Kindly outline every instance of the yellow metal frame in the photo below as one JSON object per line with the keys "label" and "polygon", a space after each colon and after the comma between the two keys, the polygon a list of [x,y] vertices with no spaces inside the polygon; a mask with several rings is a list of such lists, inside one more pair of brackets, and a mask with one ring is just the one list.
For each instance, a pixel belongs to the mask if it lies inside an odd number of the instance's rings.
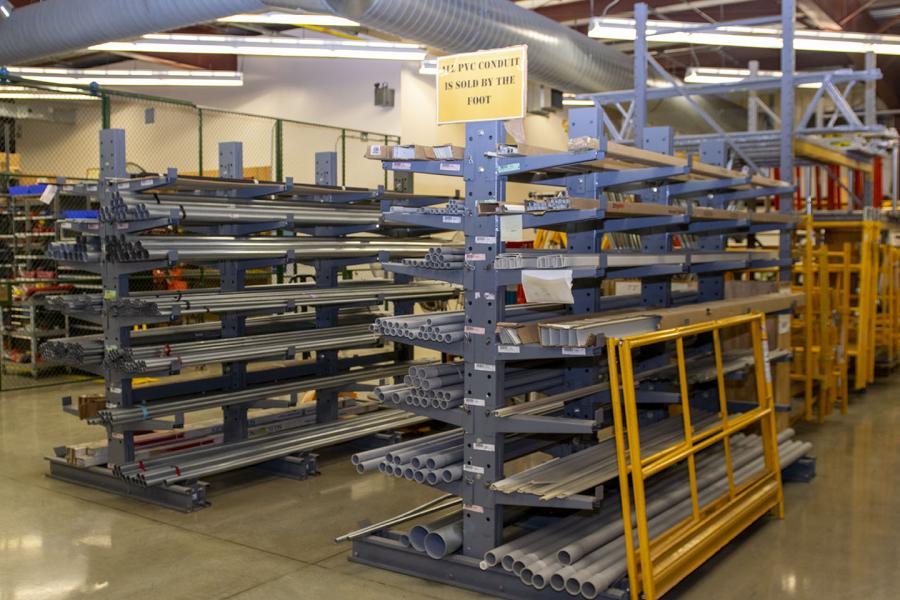
{"label": "yellow metal frame", "polygon": [[829,245],[828,232],[835,231],[858,233],[858,241],[853,244],[851,261],[847,268],[851,282],[850,287],[849,333],[846,353],[853,362],[853,389],[861,390],[874,381],[875,373],[877,299],[879,272],[879,240],[882,226],[880,222],[872,220],[861,221],[813,221],[812,226],[815,231],[822,231],[825,235],[825,243]]}
{"label": "yellow metal frame", "polygon": [[883,359],[885,365],[890,368],[894,367],[900,359],[900,336],[897,331],[900,327],[900,249],[887,244],[880,244],[879,250],[878,311],[876,317],[875,347],[876,357]]}
{"label": "yellow metal frame", "polygon": [[841,252],[830,251],[826,244],[815,245],[811,219],[807,217],[803,228],[797,230],[806,234],[802,242],[802,260],[794,266],[794,289],[803,290],[806,298],[801,315],[792,324],[794,358],[792,365],[791,381],[802,383],[804,404],[803,418],[812,421],[814,417],[821,423],[830,414],[836,402],[840,404],[842,414],[846,413],[849,399],[848,368],[845,349],[850,318],[851,277],[850,272],[852,252],[850,244],[845,243]]}
{"label": "yellow metal frame", "polygon": [[[609,338],[607,344],[612,404],[623,522],[632,523],[631,507],[633,494],[637,545],[630,524],[624,527],[631,600],[654,600],[665,593],[766,512],[774,509],[779,517],[783,517],[783,501],[765,317],[763,313],[753,313],[694,325],[620,338]],[[641,454],[633,359],[633,352],[639,348],[658,344],[674,344],[681,401],[680,406],[683,423],[683,440],[648,457]],[[720,422],[698,433],[693,432],[685,360],[684,338],[711,333],[717,374]],[[692,515],[654,539],[650,539],[645,492],[645,479],[686,461],[690,480]],[[720,331],[735,328],[748,328],[751,334],[758,406],[734,416],[728,415]],[[723,444],[729,488],[719,499],[700,507],[694,459],[697,453],[719,442]],[[761,474],[738,486],[734,481],[730,439],[735,433],[758,425],[761,431],[765,466]]]}

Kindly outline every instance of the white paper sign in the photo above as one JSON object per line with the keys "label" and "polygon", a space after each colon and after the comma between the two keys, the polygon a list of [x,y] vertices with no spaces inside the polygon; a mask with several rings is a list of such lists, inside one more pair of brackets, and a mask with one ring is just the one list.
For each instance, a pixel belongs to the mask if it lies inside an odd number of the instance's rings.
{"label": "white paper sign", "polygon": [[572,292],[573,274],[571,269],[563,269],[559,270],[522,270],[522,282],[527,302],[574,304],[574,298]]}
{"label": "white paper sign", "polygon": [[58,191],[58,187],[52,184],[48,184],[45,188],[41,195],[40,200],[43,203],[48,205],[52,203],[56,196]]}

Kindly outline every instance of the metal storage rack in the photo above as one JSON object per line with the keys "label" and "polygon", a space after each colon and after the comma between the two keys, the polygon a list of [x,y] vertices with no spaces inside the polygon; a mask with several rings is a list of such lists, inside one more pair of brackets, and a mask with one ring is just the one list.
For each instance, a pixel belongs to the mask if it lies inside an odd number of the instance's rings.
{"label": "metal storage rack", "polygon": [[[609,387],[601,382],[603,345],[574,347],[548,344],[507,344],[497,341],[498,326],[509,315],[504,298],[506,286],[521,283],[528,270],[498,268],[506,228],[557,228],[567,231],[569,256],[598,255],[595,266],[571,268],[572,279],[641,278],[641,294],[636,298],[601,298],[596,286],[572,286],[571,314],[584,316],[626,306],[669,307],[677,302],[718,301],[724,297],[724,272],[750,268],[787,268],[791,259],[726,252],[727,237],[768,230],[791,232],[795,217],[719,209],[732,201],[792,193],[790,185],[721,168],[724,141],[703,143],[699,163],[673,157],[672,132],[667,128],[645,128],[639,149],[627,149],[604,139],[602,119],[594,107],[569,111],[571,151],[531,156],[506,156],[497,149],[506,142],[503,122],[467,124],[465,158],[459,161],[385,161],[384,169],[462,176],[466,184],[464,214],[454,221],[432,214],[387,211],[385,218],[417,225],[465,232],[464,267],[439,269],[393,262],[384,264],[385,270],[464,284],[465,293],[463,337],[443,343],[387,334],[388,339],[460,356],[465,398],[462,406],[448,410],[411,404],[409,410],[461,428],[462,477],[425,482],[462,500],[459,553],[443,554],[437,561],[405,546],[402,537],[384,529],[395,520],[349,535],[353,542],[352,560],[508,598],[555,598],[569,595],[525,586],[500,568],[479,567],[479,561],[503,543],[506,519],[519,507],[596,511],[603,501],[602,487],[549,501],[530,493],[496,491],[493,484],[504,479],[504,461],[522,454],[521,436],[563,436],[563,440],[536,446],[562,457],[582,447],[571,442],[611,423],[608,413],[598,409],[609,402]],[[530,412],[508,406],[505,381],[518,361],[557,361],[565,358],[563,392],[537,403],[546,409]],[[509,181],[565,187],[567,196],[596,202],[593,208],[502,215],[485,208],[501,209]],[[600,253],[605,233],[640,232],[641,246],[637,254]],[[593,332],[598,340],[647,330],[648,320],[637,318],[611,322]],[[690,272],[699,276],[699,293],[684,298],[672,293],[671,277]],[[673,239],[681,234],[697,236],[696,248],[673,253]],[[641,202],[610,203],[607,192],[626,190]],[[620,580],[603,597],[622,597],[628,588]],[[646,392],[664,404],[666,394]],[[676,261],[660,260],[661,255],[678,256]]]}
{"label": "metal storage rack", "polygon": [[[335,153],[317,154],[316,185],[294,186],[290,178],[284,183],[261,183],[242,180],[241,143],[232,142],[220,145],[220,178],[183,178],[172,169],[164,175],[128,178],[125,172],[124,130],[102,130],[100,145],[101,181],[77,186],[78,191],[100,197],[100,219],[70,221],[66,226],[83,234],[72,243],[61,244],[53,250],[63,264],[101,274],[103,297],[82,297],[66,308],[71,314],[103,324],[102,359],[98,371],[105,379],[106,407],[88,421],[106,427],[105,465],[77,466],[60,454],[49,458],[51,477],[115,492],[183,511],[206,506],[206,484],[198,478],[251,464],[301,479],[315,472],[315,449],[428,420],[400,411],[382,411],[341,422],[337,417],[346,413],[338,400],[338,389],[352,389],[360,382],[392,378],[410,363],[407,349],[384,349],[377,336],[352,325],[360,308],[342,311],[352,320],[347,328],[338,304],[287,298],[275,303],[233,302],[209,310],[219,315],[219,325],[177,326],[132,334],[133,326],[177,321],[181,312],[154,314],[129,311],[131,275],[184,262],[214,265],[218,272],[221,296],[241,300],[247,269],[280,268],[297,262],[314,266],[316,289],[336,288],[340,270],[352,264],[373,262],[392,253],[423,254],[429,241],[393,242],[387,238],[305,242],[290,238],[297,232],[336,237],[360,231],[382,232],[379,222],[346,225],[344,218],[305,228],[288,214],[276,219],[245,218],[261,198],[305,206],[378,201],[385,196],[408,202],[414,197],[377,190],[346,189],[335,186]],[[136,341],[150,331],[165,336],[167,331],[196,338],[208,361],[222,364],[221,375],[183,380],[142,387],[135,386],[133,369],[123,368],[137,357]],[[298,313],[306,340],[260,346],[268,337],[235,346],[227,340],[247,336],[249,318],[288,313],[307,305],[315,307],[309,319]],[[204,223],[191,222],[186,208],[177,205],[160,215],[131,210],[123,198],[143,193],[150,204],[171,194],[190,202],[213,198],[212,206],[241,201],[246,204],[206,218]],[[221,407],[222,422],[210,430],[222,443],[198,447],[182,429],[185,412]],[[168,429],[189,448],[158,455],[144,453],[137,432]],[[216,240],[175,236],[136,236],[153,229],[170,227],[235,238],[233,244]],[[179,373],[183,361],[168,354],[173,346],[163,346],[162,360],[151,360],[158,378]],[[303,352],[315,352],[315,360],[248,371],[248,362],[270,359],[293,359]],[[389,297],[398,315],[407,312],[424,294],[412,292]],[[294,427],[289,429],[283,416],[255,419],[247,415],[250,408],[284,408]],[[297,390],[317,390],[315,412],[295,408]],[[384,293],[347,299],[345,306],[376,306],[385,302]],[[446,285],[423,296],[440,299],[456,296],[456,292]],[[251,239],[246,245],[240,238],[259,232],[281,232],[285,235]],[[350,356],[338,355],[340,349],[375,348],[374,352]],[[151,252],[140,246],[164,239],[166,250]],[[274,331],[290,331],[289,327],[273,320]],[[319,330],[327,329],[331,335],[327,344]],[[314,428],[295,427],[311,420]]]}
{"label": "metal storage rack", "polygon": [[[2,216],[4,233],[0,234],[2,245],[2,261],[0,283],[5,289],[4,315],[0,327],[4,350],[0,355],[0,368],[7,373],[26,373],[34,379],[55,366],[43,362],[38,346],[45,340],[66,336],[73,332],[84,332],[88,325],[80,320],[72,320],[47,305],[45,292],[35,292],[26,298],[17,298],[13,293],[13,285],[73,285],[73,292],[84,291],[85,284],[95,281],[94,277],[74,279],[72,274],[60,272],[58,262],[47,254],[48,244],[60,238],[60,230],[55,226],[64,210],[83,207],[85,200],[81,195],[55,194],[47,204],[40,198],[47,184],[16,186],[3,195],[6,199]],[[27,353],[27,361],[11,360],[6,353],[14,349]]]}

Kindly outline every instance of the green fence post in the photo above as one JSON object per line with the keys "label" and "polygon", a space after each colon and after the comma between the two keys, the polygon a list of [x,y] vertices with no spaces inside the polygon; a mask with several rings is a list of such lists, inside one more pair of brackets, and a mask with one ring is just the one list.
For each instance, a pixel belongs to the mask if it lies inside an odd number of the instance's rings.
{"label": "green fence post", "polygon": [[198,176],[203,176],[203,109],[198,107],[197,109],[198,119]]}
{"label": "green fence post", "polygon": [[109,129],[111,126],[111,106],[110,97],[106,93],[102,92],[100,93],[101,99],[101,123],[102,129]]}
{"label": "green fence post", "polygon": [[[384,185],[385,189],[389,188],[388,187],[388,171],[387,169],[383,169]],[[389,144],[389,135],[385,134],[384,138],[384,142],[386,146]]]}
{"label": "green fence post", "polygon": [[284,180],[283,165],[283,122],[281,119],[277,119],[275,123],[275,180],[280,182]]}

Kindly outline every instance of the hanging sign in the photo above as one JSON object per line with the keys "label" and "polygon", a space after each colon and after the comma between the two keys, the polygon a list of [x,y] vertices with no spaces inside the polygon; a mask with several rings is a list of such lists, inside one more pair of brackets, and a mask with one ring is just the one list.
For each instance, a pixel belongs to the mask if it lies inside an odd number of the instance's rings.
{"label": "hanging sign", "polygon": [[437,124],[442,124],[524,118],[526,110],[527,74],[527,45],[510,47],[437,57],[438,74],[436,80]]}

